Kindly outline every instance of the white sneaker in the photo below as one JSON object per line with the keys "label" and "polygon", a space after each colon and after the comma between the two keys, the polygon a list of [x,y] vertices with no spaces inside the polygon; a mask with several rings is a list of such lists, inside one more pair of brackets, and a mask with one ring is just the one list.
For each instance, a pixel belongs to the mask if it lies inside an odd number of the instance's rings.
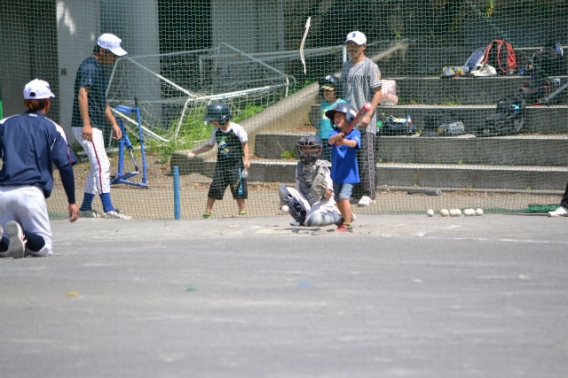
{"label": "white sneaker", "polygon": [[127,220],[132,218],[131,217],[121,212],[120,210],[116,209],[117,210],[113,210],[106,212],[104,212],[104,218],[115,219],[123,219]]}
{"label": "white sneaker", "polygon": [[548,214],[549,217],[556,217],[561,216],[568,217],[568,210],[561,206],[557,209],[553,211],[549,211]]}
{"label": "white sneaker", "polygon": [[95,210],[90,209],[88,210],[80,210],[79,215],[79,217],[84,218],[99,218],[102,216]]}
{"label": "white sneaker", "polygon": [[365,207],[370,205],[374,203],[375,201],[369,197],[368,196],[364,196],[359,200],[358,205],[360,207]]}
{"label": "white sneaker", "polygon": [[20,224],[15,221],[9,221],[6,225],[6,232],[9,237],[9,242],[8,251],[11,256],[16,259],[23,258],[25,254],[25,247],[26,241],[25,241],[23,232]]}

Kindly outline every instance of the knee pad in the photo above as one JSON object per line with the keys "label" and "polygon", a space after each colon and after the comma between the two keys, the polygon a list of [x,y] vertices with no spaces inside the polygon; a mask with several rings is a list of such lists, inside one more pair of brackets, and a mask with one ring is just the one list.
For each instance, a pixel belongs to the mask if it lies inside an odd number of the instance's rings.
{"label": "knee pad", "polygon": [[288,189],[285,185],[281,185],[278,192],[281,203],[286,203],[286,199],[290,196]]}
{"label": "knee pad", "polygon": [[311,227],[327,226],[328,225],[337,224],[341,219],[341,214],[337,211],[326,211],[324,212],[317,212],[312,214],[306,219],[305,224],[306,226]]}
{"label": "knee pad", "polygon": [[323,218],[321,214],[319,213],[313,213],[306,219],[305,224],[306,226],[311,227],[322,226],[323,220]]}

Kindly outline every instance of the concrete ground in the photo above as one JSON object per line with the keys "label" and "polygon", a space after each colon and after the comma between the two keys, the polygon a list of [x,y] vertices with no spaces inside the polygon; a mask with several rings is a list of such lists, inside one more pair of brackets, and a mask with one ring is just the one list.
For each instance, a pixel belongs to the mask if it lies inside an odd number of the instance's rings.
{"label": "concrete ground", "polygon": [[63,220],[52,221],[55,250],[50,258],[0,259],[0,377],[372,377],[564,377],[568,368],[568,238],[566,218],[549,218],[539,215],[485,215],[478,217],[445,218],[420,215],[359,215],[353,234],[333,234],[333,227],[320,229],[289,227],[287,217],[200,219],[173,221],[82,219],[73,224]]}

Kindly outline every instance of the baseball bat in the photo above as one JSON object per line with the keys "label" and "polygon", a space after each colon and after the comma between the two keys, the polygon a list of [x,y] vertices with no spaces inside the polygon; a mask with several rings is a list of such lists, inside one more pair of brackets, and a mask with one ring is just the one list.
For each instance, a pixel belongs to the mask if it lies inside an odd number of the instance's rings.
{"label": "baseball bat", "polygon": [[568,83],[565,83],[559,87],[542,99],[537,102],[537,105],[543,104],[549,106],[552,100],[559,94],[568,88]]}
{"label": "baseball bat", "polygon": [[371,110],[371,103],[367,102],[362,107],[358,112],[356,116],[351,123],[349,127],[347,132],[351,131],[353,128],[357,126],[359,122],[364,116],[367,112]]}
{"label": "baseball bat", "polygon": [[414,194],[422,194],[434,196],[440,196],[442,193],[441,189],[426,189],[424,190],[411,190],[407,191],[407,194],[411,195]]}

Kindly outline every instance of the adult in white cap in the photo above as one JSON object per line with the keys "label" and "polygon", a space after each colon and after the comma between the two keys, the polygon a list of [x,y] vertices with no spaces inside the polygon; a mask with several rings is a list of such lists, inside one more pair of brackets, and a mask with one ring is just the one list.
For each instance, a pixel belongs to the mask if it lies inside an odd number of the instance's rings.
{"label": "adult in white cap", "polygon": [[359,126],[362,135],[361,148],[357,154],[361,183],[354,186],[353,197],[359,198],[358,206],[368,206],[374,202],[376,181],[375,176],[375,154],[376,120],[375,109],[382,100],[382,92],[381,73],[379,67],[365,55],[367,40],[366,36],[360,31],[354,31],[347,34],[346,45],[350,59],[344,64],[342,72],[343,94],[343,99],[358,110],[362,108],[367,102],[371,103],[371,108],[361,120]]}
{"label": "adult in white cap", "polygon": [[[105,118],[112,125],[113,138],[117,140],[122,137],[122,133],[109,107],[106,96],[107,81],[102,65],[111,65],[120,57],[128,54],[121,46],[121,39],[111,33],[105,33],[100,36],[91,56],[85,59],[78,69],[75,80],[72,119],[72,129],[75,137],[86,152],[90,162],[90,169],[85,183],[83,201],[79,212],[79,217],[129,219],[130,217],[116,209],[112,203],[110,192],[110,163],[105,150],[103,133]],[[101,214],[92,209],[92,203],[97,193],[100,196],[104,213]]]}
{"label": "adult in white cap", "polygon": [[549,217],[568,217],[568,183],[566,187],[566,188],[561,200],[560,205],[557,209],[553,211],[549,211],[548,214]]}
{"label": "adult in white cap", "polygon": [[53,188],[53,164],[57,167],[60,173],[62,183],[68,199],[69,218],[72,223],[77,219],[79,210],[75,202],[73,163],[77,161],[68,144],[63,128],[45,116],[51,107],[51,98],[55,97],[46,81],[35,79],[27,84],[24,89],[24,104],[29,110],[25,113],[0,120],[0,153],[3,163],[0,173],[0,257],[46,256],[52,254],[52,236],[46,202]]}

